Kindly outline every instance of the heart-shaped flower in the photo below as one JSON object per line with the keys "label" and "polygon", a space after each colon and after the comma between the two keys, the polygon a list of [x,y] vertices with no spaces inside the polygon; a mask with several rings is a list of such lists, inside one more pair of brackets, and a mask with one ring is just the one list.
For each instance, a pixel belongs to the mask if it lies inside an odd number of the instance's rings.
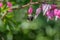
{"label": "heart-shaped flower", "polygon": [[49,4],[42,4],[42,7],[43,15],[45,15],[47,11],[51,9],[51,5]]}
{"label": "heart-shaped flower", "polygon": [[53,20],[54,14],[54,10],[48,10],[46,14],[46,16],[49,18],[47,19]]}
{"label": "heart-shaped flower", "polygon": [[30,8],[28,10],[28,14],[30,14],[31,15],[33,11],[33,9],[30,5]]}
{"label": "heart-shaped flower", "polygon": [[36,14],[34,18],[36,19],[40,13],[41,12],[41,8],[40,7],[36,9]]}
{"label": "heart-shaped flower", "polygon": [[11,2],[7,2],[7,6],[10,7],[12,7],[12,3]]}
{"label": "heart-shaped flower", "polygon": [[12,7],[12,3],[11,2],[7,2],[8,12],[12,12],[12,8],[10,7]]}
{"label": "heart-shaped flower", "polygon": [[56,9],[54,10],[55,20],[60,19],[60,10]]}
{"label": "heart-shaped flower", "polygon": [[2,4],[4,3],[0,2],[0,8],[4,5]]}
{"label": "heart-shaped flower", "polygon": [[51,4],[51,9],[55,9],[56,7],[57,6],[53,4],[52,6]]}

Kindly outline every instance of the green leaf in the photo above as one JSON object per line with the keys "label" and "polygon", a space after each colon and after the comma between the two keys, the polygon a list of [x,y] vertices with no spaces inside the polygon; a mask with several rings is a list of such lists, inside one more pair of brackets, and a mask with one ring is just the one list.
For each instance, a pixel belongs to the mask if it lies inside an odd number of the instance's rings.
{"label": "green leaf", "polygon": [[3,31],[1,32],[5,31],[4,23],[0,18],[0,31]]}
{"label": "green leaf", "polygon": [[13,40],[13,36],[11,32],[7,33],[7,40]]}
{"label": "green leaf", "polygon": [[29,29],[30,23],[25,21],[26,22],[22,22],[21,27],[23,29]]}
{"label": "green leaf", "polygon": [[38,34],[36,40],[50,40],[50,38],[42,36],[43,35]]}
{"label": "green leaf", "polygon": [[54,40],[60,40],[60,33],[58,33],[54,36]]}
{"label": "green leaf", "polygon": [[51,28],[52,27],[48,26],[46,28],[46,32],[48,36],[54,36],[56,34],[56,30]]}

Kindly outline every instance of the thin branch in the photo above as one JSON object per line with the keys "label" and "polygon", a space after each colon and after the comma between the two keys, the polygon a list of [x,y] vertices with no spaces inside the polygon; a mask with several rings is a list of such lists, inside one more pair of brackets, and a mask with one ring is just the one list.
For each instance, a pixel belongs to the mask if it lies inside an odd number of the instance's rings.
{"label": "thin branch", "polygon": [[32,0],[29,1],[32,2]]}
{"label": "thin branch", "polygon": [[[18,9],[24,8],[30,5],[38,4],[42,4],[44,2],[32,2],[30,3],[29,3],[25,5],[20,6],[16,8],[12,8],[13,10]],[[55,5],[59,8],[60,6],[60,5]],[[47,3],[52,1],[45,1]]]}
{"label": "thin branch", "polygon": [[29,3],[25,5],[20,6],[15,8],[11,8],[14,10],[15,9],[19,9],[24,8],[30,5],[39,4],[41,3],[39,2],[33,2]]}

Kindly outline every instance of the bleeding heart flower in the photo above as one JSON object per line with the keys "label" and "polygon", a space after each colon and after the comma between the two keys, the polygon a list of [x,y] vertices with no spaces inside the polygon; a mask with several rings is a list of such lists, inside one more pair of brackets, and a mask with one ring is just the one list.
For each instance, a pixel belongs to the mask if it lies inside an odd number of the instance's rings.
{"label": "bleeding heart flower", "polygon": [[37,8],[36,11],[36,15],[39,15],[41,11],[41,8]]}
{"label": "bleeding heart flower", "polygon": [[58,9],[54,9],[55,20],[59,19],[58,18],[58,12],[59,14]]}
{"label": "bleeding heart flower", "polygon": [[11,7],[10,9],[9,7],[8,12],[12,12],[13,11]]}
{"label": "bleeding heart flower", "polygon": [[54,9],[54,15],[57,16],[58,16],[58,9]]}
{"label": "bleeding heart flower", "polygon": [[46,16],[49,18],[47,19],[53,20],[54,14],[54,10],[48,10],[46,14]]}
{"label": "bleeding heart flower", "polygon": [[7,2],[8,10],[8,12],[12,12],[12,8],[10,7],[12,7],[12,3],[11,2]]}
{"label": "bleeding heart flower", "polygon": [[31,15],[33,11],[33,9],[30,5],[30,8],[28,10],[28,14],[30,14]]}
{"label": "bleeding heart flower", "polygon": [[4,5],[2,4],[4,3],[0,2],[0,8]]}
{"label": "bleeding heart flower", "polygon": [[51,4],[51,9],[55,9],[56,7],[57,6],[53,4],[52,6]]}
{"label": "bleeding heart flower", "polygon": [[11,2],[7,2],[7,6],[10,7],[12,7],[12,3]]}
{"label": "bleeding heart flower", "polygon": [[35,20],[37,18],[41,11],[41,8],[40,7],[36,9],[36,11]]}
{"label": "bleeding heart flower", "polygon": [[54,11],[55,19],[56,21],[59,17],[60,20],[60,10],[56,9]]}
{"label": "bleeding heart flower", "polygon": [[60,18],[60,10],[58,10],[58,15],[59,17],[57,18]]}
{"label": "bleeding heart flower", "polygon": [[32,14],[33,10],[33,9],[31,5],[28,10],[28,20],[31,20],[32,22],[33,18]]}
{"label": "bleeding heart flower", "polygon": [[59,16],[60,18],[60,10],[56,9],[54,11],[54,15],[57,16]]}
{"label": "bleeding heart flower", "polygon": [[51,5],[49,4],[42,4],[43,15],[45,15],[47,11],[51,9]]}

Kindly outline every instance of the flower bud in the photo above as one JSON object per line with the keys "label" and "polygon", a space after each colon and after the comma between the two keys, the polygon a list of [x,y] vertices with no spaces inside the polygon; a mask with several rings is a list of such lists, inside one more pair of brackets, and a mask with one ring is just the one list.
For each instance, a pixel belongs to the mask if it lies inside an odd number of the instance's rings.
{"label": "flower bud", "polygon": [[2,4],[4,3],[0,2],[0,8],[4,5]]}
{"label": "flower bud", "polygon": [[47,4],[42,4],[43,15],[45,15],[47,11],[51,9],[51,5]]}
{"label": "flower bud", "polygon": [[57,15],[60,20],[60,10],[58,10]]}
{"label": "flower bud", "polygon": [[57,16],[58,14],[58,9],[54,9],[54,15]]}
{"label": "flower bud", "polygon": [[10,7],[12,7],[12,3],[11,2],[7,2],[7,6]]}
{"label": "flower bud", "polygon": [[13,11],[11,7],[10,9],[9,7],[8,12],[12,12]]}
{"label": "flower bud", "polygon": [[47,19],[53,20],[54,14],[54,10],[51,10],[47,11],[46,16],[49,18]]}
{"label": "flower bud", "polygon": [[36,11],[35,20],[37,18],[41,11],[41,8],[37,8]]}
{"label": "flower bud", "polygon": [[59,17],[60,20],[60,10],[56,9],[54,11],[55,19],[56,21]]}
{"label": "flower bud", "polygon": [[39,15],[41,11],[41,8],[37,8],[36,11],[36,15]]}
{"label": "flower bud", "polygon": [[28,10],[28,14],[30,14],[31,15],[33,11],[33,9],[30,5],[30,8]]}
{"label": "flower bud", "polygon": [[12,3],[11,2],[7,2],[8,12],[12,12],[12,8],[10,7],[12,7]]}
{"label": "flower bud", "polygon": [[55,9],[56,7],[56,5],[51,5],[51,9]]}

